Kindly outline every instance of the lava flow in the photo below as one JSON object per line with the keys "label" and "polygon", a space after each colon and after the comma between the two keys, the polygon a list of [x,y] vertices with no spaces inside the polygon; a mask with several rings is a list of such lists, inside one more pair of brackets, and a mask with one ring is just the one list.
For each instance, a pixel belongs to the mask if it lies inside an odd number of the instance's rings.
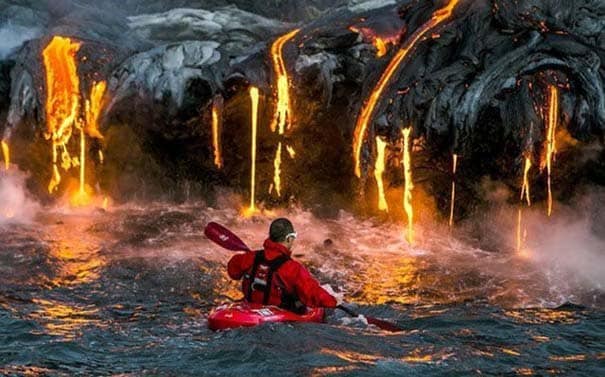
{"label": "lava flow", "polygon": [[52,141],[53,173],[48,188],[49,193],[54,192],[59,184],[61,179],[58,166],[58,148],[62,149],[62,166],[66,171],[73,165],[72,160],[67,149],[67,145],[72,134],[72,126],[76,122],[80,106],[79,89],[79,78],[77,74],[76,55],[80,48],[81,44],[68,38],[55,36],[43,52],[43,57],[46,74],[47,93],[46,106],[47,137]]}
{"label": "lava flow", "polygon": [[251,184],[250,201],[250,205],[247,211],[248,214],[254,213],[256,211],[255,202],[255,185],[256,163],[256,153],[257,131],[258,116],[259,94],[259,90],[255,87],[251,87],[249,91],[251,102],[251,129],[252,134],[251,143]]}
{"label": "lava flow", "polygon": [[353,145],[354,153],[355,175],[360,178],[361,176],[361,150],[365,138],[368,125],[372,118],[378,101],[381,97],[391,78],[398,69],[400,65],[420,40],[432,29],[448,19],[452,13],[459,0],[451,0],[447,5],[434,12],[430,20],[424,24],[415,32],[412,35],[400,49],[390,62],[380,78],[376,86],[372,91],[368,99],[363,107],[357,120],[354,135]]}
{"label": "lava flow", "polygon": [[523,211],[522,204],[524,197],[527,203],[528,207],[531,206],[530,190],[530,186],[528,176],[530,170],[532,165],[530,158],[526,157],[524,164],[523,181],[521,191],[521,196],[520,198],[521,202],[520,206],[518,210],[517,223],[516,238],[517,252],[520,253],[522,252],[522,248],[526,235],[526,230],[524,230],[522,235],[522,223]]}
{"label": "lava flow", "polygon": [[553,205],[551,183],[552,164],[556,153],[556,147],[555,136],[558,123],[558,114],[559,98],[558,90],[556,86],[551,85],[549,88],[549,104],[548,121],[546,147],[546,158],[547,178],[548,200],[548,208],[547,210],[548,216],[551,216]]}
{"label": "lava flow", "polygon": [[212,138],[214,158],[214,163],[217,168],[221,169],[223,165],[221,151],[220,139],[221,121],[221,116],[220,112],[222,99],[215,98],[213,102],[212,109]]}
{"label": "lava flow", "polygon": [[282,148],[282,144],[283,143],[279,142],[274,161],[274,168],[275,170],[273,186],[272,186],[275,190],[278,197],[281,196],[281,178]]}
{"label": "lava flow", "polygon": [[80,157],[79,161],[80,167],[80,174],[79,189],[77,193],[71,196],[70,203],[74,206],[85,206],[90,204],[90,196],[86,189],[85,175],[86,161],[86,134],[96,138],[102,139],[103,137],[98,129],[98,123],[103,106],[103,100],[106,90],[106,82],[103,81],[94,83],[91,89],[90,97],[85,104],[85,125],[75,124],[80,130]]}
{"label": "lava flow", "polygon": [[530,158],[526,157],[525,160],[524,166],[523,181],[521,190],[520,199],[522,202],[524,197],[529,207],[531,205],[530,190],[530,186],[528,178],[528,174],[530,169],[531,169],[532,165]]}
{"label": "lava flow", "polygon": [[369,40],[373,44],[376,49],[376,57],[381,58],[387,54],[388,50],[388,44],[395,44],[399,36],[378,36],[374,30],[367,28],[363,27],[359,28],[354,26],[347,28],[353,32],[362,35],[365,40]]}
{"label": "lava flow", "polygon": [[10,152],[8,144],[5,140],[2,140],[1,143],[2,151],[6,170],[9,170],[10,162]]}
{"label": "lava flow", "polygon": [[450,209],[449,226],[452,227],[454,222],[454,210],[455,206],[456,186],[456,182],[455,178],[457,170],[457,164],[458,156],[457,154],[453,154],[452,167],[452,175],[451,196]]}
{"label": "lava flow", "polygon": [[412,179],[411,156],[411,152],[410,135],[413,127],[410,127],[402,130],[404,140],[403,153],[403,159],[404,175],[405,179],[403,201],[404,209],[406,213],[408,222],[407,231],[407,239],[409,244],[413,244],[413,217],[412,194],[413,184]]}
{"label": "lava flow", "polygon": [[273,120],[271,124],[271,129],[273,133],[278,129],[279,134],[283,135],[285,131],[290,125],[290,118],[291,112],[289,90],[289,79],[285,63],[283,59],[283,48],[286,43],[297,35],[300,29],[295,29],[277,39],[271,46],[271,57],[273,61],[273,65],[277,80],[276,96],[277,100],[276,107]]}
{"label": "lava flow", "polygon": [[[277,39],[271,46],[271,56],[276,77],[276,104],[274,116],[271,125],[271,132],[277,131],[281,137],[284,133],[290,126],[291,120],[291,106],[289,92],[289,81],[288,74],[283,57],[283,51],[284,45],[298,34],[301,29],[295,29]],[[274,163],[275,168],[273,185],[278,196],[281,196],[281,156],[282,150],[280,141],[278,147]]]}
{"label": "lava flow", "polygon": [[380,211],[384,211],[388,212],[388,205],[385,196],[384,184],[383,179],[383,175],[385,168],[385,152],[387,143],[380,138],[381,137],[376,137],[377,156],[376,157],[375,172],[374,170],[375,178],[377,183],[378,191],[378,207]]}

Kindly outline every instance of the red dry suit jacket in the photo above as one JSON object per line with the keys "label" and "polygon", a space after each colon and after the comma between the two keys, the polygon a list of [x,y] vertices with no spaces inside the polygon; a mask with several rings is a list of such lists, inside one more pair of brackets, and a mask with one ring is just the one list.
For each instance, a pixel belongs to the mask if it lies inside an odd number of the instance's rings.
{"label": "red dry suit jacket", "polygon": [[[320,286],[317,280],[313,278],[306,268],[301,264],[293,259],[289,259],[274,272],[270,290],[269,305],[281,306],[282,302],[282,293],[284,292],[295,297],[308,307],[323,307],[332,308],[336,307],[337,303],[336,299]],[[254,264],[256,253],[254,250],[243,254],[237,254],[230,259],[228,263],[228,273],[231,278],[235,280],[242,279],[246,274],[250,274]],[[265,259],[270,262],[284,255],[289,257],[291,253],[285,246],[267,239],[264,243],[264,247]],[[253,294],[251,302],[263,303],[263,293],[259,295]],[[242,284],[242,290],[245,296],[247,294],[249,279],[244,278]]]}

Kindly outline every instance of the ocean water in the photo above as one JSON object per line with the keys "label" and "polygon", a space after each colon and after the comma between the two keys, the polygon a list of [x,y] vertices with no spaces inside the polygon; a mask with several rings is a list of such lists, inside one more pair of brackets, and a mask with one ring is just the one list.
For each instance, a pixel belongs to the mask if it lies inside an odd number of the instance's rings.
{"label": "ocean water", "polygon": [[[131,205],[108,209],[70,210],[40,207],[23,219],[11,212],[11,218],[0,223],[0,375],[18,376],[57,376],[90,375],[137,376],[388,376],[556,375],[591,376],[605,375],[605,325],[602,254],[598,240],[585,247],[576,243],[583,237],[573,235],[577,248],[563,248],[552,232],[543,232],[552,243],[538,241],[523,255],[506,250],[486,250],[469,240],[437,227],[418,227],[417,244],[413,248],[405,242],[401,223],[374,219],[360,219],[343,212],[335,218],[323,219],[296,208],[244,218],[228,204],[217,210],[198,202],[177,206],[158,203],[141,206]],[[274,216],[289,216],[300,234],[293,253],[322,282],[343,293],[347,303],[361,313],[397,323],[404,331],[388,333],[338,311],[330,311],[325,324],[271,324],[216,333],[207,329],[207,315],[215,305],[239,299],[238,283],[228,280],[225,265],[232,254],[206,241],[201,230],[209,220],[224,223],[252,247],[260,247]]]}

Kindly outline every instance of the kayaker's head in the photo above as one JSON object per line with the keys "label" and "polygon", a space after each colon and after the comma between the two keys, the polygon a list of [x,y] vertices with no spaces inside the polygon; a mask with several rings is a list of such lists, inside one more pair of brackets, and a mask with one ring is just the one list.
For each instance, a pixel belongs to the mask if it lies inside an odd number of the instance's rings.
{"label": "kayaker's head", "polygon": [[297,234],[294,230],[292,223],[288,219],[284,218],[278,218],[271,223],[269,231],[269,237],[271,241],[276,242],[282,244],[288,248],[288,250],[291,250],[295,241],[297,237]]}

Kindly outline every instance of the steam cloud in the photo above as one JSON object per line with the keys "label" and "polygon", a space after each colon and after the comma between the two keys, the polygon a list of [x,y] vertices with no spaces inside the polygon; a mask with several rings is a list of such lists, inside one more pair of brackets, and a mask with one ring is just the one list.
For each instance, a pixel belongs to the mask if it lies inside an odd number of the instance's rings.
{"label": "steam cloud", "polygon": [[38,203],[33,200],[27,192],[25,184],[27,176],[14,168],[8,171],[4,171],[0,172],[0,225],[11,223],[21,223],[30,222],[38,211],[39,207]]}

